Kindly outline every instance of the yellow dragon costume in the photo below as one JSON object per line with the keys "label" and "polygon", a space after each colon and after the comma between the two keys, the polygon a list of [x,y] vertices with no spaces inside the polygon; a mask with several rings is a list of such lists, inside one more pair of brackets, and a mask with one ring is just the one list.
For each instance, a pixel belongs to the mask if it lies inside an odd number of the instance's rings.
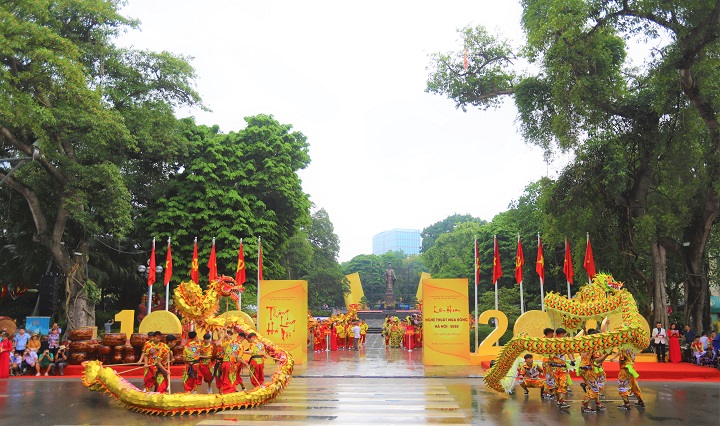
{"label": "yellow dragon costume", "polygon": [[108,393],[129,409],[147,414],[164,415],[189,414],[258,406],[276,399],[288,384],[292,376],[294,361],[290,354],[261,335],[239,317],[220,318],[215,316],[219,309],[220,296],[233,297],[237,300],[235,294],[241,289],[231,277],[219,276],[205,292],[195,282],[184,282],[174,290],[174,304],[185,320],[193,321],[199,329],[207,331],[216,331],[225,327],[234,327],[248,333],[252,331],[257,333],[259,341],[265,345],[266,354],[275,360],[277,368],[270,381],[266,382],[264,386],[248,392],[239,392],[227,394],[165,394],[150,392],[144,392],[120,376],[111,367],[104,367],[100,361],[89,361],[83,363],[85,370],[82,382],[90,390]]}
{"label": "yellow dragon costume", "polygon": [[634,298],[628,291],[622,288],[623,284],[614,280],[612,276],[607,274],[597,274],[590,285],[583,286],[573,299],[552,292],[545,296],[545,304],[549,317],[561,322],[567,330],[578,330],[589,319],[595,319],[599,323],[612,314],[621,313],[622,325],[611,330],[592,335],[550,339],[520,335],[514,337],[502,348],[495,363],[487,372],[483,380],[487,386],[499,392],[506,392],[501,382],[513,367],[518,357],[525,351],[540,355],[550,355],[560,353],[579,353],[608,350],[613,348],[632,349],[639,352],[647,347],[650,338],[648,330],[639,312]]}

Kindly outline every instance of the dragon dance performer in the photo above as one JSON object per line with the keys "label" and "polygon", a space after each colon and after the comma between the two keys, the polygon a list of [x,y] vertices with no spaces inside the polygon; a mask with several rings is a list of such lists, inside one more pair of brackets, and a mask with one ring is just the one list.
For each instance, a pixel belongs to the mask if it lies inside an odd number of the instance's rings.
{"label": "dragon dance performer", "polygon": [[630,391],[637,397],[636,407],[645,407],[637,380],[639,376],[634,367],[634,362],[636,355],[635,351],[631,348],[621,349],[613,359],[619,357],[619,363],[620,369],[618,373],[618,391],[623,400],[623,404],[618,406],[618,408],[630,410],[631,406],[629,401]]}
{"label": "dragon dance performer", "polygon": [[197,365],[198,373],[197,385],[201,384],[203,380],[207,383],[208,388],[206,393],[212,393],[212,388],[213,376],[212,369],[213,357],[215,346],[212,341],[212,336],[210,333],[206,333],[203,337],[204,340],[199,344],[199,355],[200,361]]}
{"label": "dragon dance performer", "polygon": [[248,339],[250,343],[250,350],[245,352],[251,355],[249,363],[250,375],[250,379],[251,383],[255,388],[263,386],[265,381],[264,370],[264,365],[265,349],[263,344],[258,339],[257,334],[251,331],[248,335]]}
{"label": "dragon dance performer", "polygon": [[[544,396],[549,399],[555,398],[555,369],[550,364],[549,358],[543,358],[543,364],[546,378],[545,391],[546,392]],[[543,330],[544,338],[549,339],[554,338],[555,331],[551,328],[546,328]]]}
{"label": "dragon dance performer", "polygon": [[[235,337],[223,343],[223,360],[220,371],[220,377],[217,378],[217,384],[221,394],[225,394],[237,392],[237,386],[239,383],[243,391],[246,389],[238,372],[238,364],[246,365],[246,363],[242,357],[244,351],[241,338],[244,340],[245,336],[243,332],[239,332]],[[227,336],[233,336],[232,330],[227,330]]]}
{"label": "dragon dance performer", "polygon": [[337,344],[339,350],[345,350],[346,344],[346,327],[344,323],[343,322],[339,322],[336,326]]}
{"label": "dragon dance performer", "polygon": [[326,347],[326,343],[325,330],[324,325],[319,321],[314,331],[314,352],[320,352],[325,351]]}
{"label": "dragon dance performer", "polygon": [[346,342],[347,350],[349,351],[354,347],[355,343],[355,341],[353,327],[354,326],[353,321],[347,321],[346,328]]}
{"label": "dragon dance performer", "polygon": [[529,394],[529,388],[540,388],[541,400],[545,392],[545,381],[539,376],[544,373],[543,369],[544,368],[537,363],[533,362],[533,358],[532,354],[526,354],[524,357],[524,362],[518,370],[518,375],[521,379],[520,386],[523,388],[525,396]]}
{"label": "dragon dance performer", "polygon": [[185,367],[183,373],[182,380],[185,393],[197,393],[196,389],[202,382],[202,377],[199,373],[199,369],[201,342],[198,340],[196,331],[190,331],[188,334],[189,341],[184,348],[183,352],[183,356],[185,363]]}
{"label": "dragon dance performer", "polygon": [[[565,402],[565,397],[568,391],[568,381],[569,375],[568,370],[568,366],[566,362],[567,356],[571,360],[570,365],[575,366],[573,354],[553,354],[549,361],[549,365],[554,368],[555,392],[558,407],[562,409],[571,407]],[[555,338],[562,338],[566,337],[567,331],[561,327],[555,330]]]}
{"label": "dragon dance performer", "polygon": [[172,361],[172,349],[176,344],[176,336],[171,334],[167,335],[166,339],[166,343],[159,341],[162,336],[162,332],[156,331],[154,336],[158,339],[156,364],[157,368],[156,379],[156,392],[161,393],[167,393],[169,386],[169,375],[170,365]]}
{"label": "dragon dance performer", "polygon": [[384,337],[385,346],[389,345],[391,326],[389,317],[386,317],[385,321],[383,324],[381,333]]}
{"label": "dragon dance performer", "polygon": [[360,345],[358,346],[365,346],[366,342],[367,332],[369,328],[369,325],[364,321],[366,320],[362,319],[359,326],[360,326]]}
{"label": "dragon dance performer", "polygon": [[390,329],[390,347],[394,347],[396,348],[401,346],[402,341],[404,334],[404,332],[397,317],[393,317]]}
{"label": "dragon dance performer", "polygon": [[[581,359],[579,367],[580,375],[584,382],[580,384],[585,392],[585,396],[583,400],[581,410],[584,412],[594,412],[606,409],[599,399],[599,393],[602,389],[600,375],[602,371],[602,381],[604,384],[604,371],[602,368],[602,362],[606,359],[608,355],[603,355],[598,352],[593,351],[589,352],[581,353]],[[593,335],[599,332],[594,329],[589,329],[587,335]],[[595,409],[590,408],[589,403],[591,400],[595,402]]]}
{"label": "dragon dance performer", "polygon": [[222,366],[224,355],[224,344],[229,341],[228,337],[225,333],[225,331],[220,331],[218,338],[213,344],[213,359],[214,363],[213,370],[213,376],[216,382],[216,386],[220,391],[222,384]]}
{"label": "dragon dance performer", "polygon": [[143,381],[144,381],[144,391],[149,392],[154,391],[156,386],[156,378],[155,378],[157,371],[156,365],[157,349],[157,343],[155,337],[155,332],[150,332],[147,334],[148,338],[143,346],[141,352],[141,356],[138,362],[139,365],[145,365]]}

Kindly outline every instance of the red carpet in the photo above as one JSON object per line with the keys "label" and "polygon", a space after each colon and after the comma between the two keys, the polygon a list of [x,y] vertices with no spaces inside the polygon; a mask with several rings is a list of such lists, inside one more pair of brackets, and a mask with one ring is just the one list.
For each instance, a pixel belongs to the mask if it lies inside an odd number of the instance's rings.
{"label": "red carpet", "polygon": [[[720,381],[720,370],[709,367],[703,367],[688,363],[677,363],[637,362],[634,364],[635,370],[640,374],[639,380],[658,381]],[[606,372],[607,379],[617,379],[619,368],[618,362],[605,362],[603,366]],[[490,361],[485,361],[480,364],[485,369],[490,369]],[[572,377],[576,377],[573,372]]]}

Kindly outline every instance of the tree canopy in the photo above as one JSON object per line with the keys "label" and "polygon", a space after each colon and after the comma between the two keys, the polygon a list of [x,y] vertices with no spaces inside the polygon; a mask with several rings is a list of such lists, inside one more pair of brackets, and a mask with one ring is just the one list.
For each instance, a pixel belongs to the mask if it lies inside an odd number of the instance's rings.
{"label": "tree canopy", "polygon": [[[547,199],[556,205],[555,228],[579,241],[586,229],[573,229],[570,225],[608,224],[601,239],[613,240],[622,255],[615,267],[625,264],[635,280],[642,282],[653,303],[655,318],[664,322],[668,269],[665,253],[669,251],[683,268],[687,319],[698,329],[709,326],[709,296],[706,259],[707,242],[720,206],[716,192],[719,137],[717,118],[719,103],[715,84],[718,80],[717,39],[720,35],[720,1],[669,2],[524,0],[522,22],[526,37],[523,49],[514,50],[508,41],[489,35],[483,27],[461,29],[468,54],[467,71],[460,61],[461,52],[434,55],[427,91],[451,97],[459,108],[493,106],[488,100],[505,95],[513,95],[525,139],[544,148],[549,156],[556,150],[575,152],[575,160],[549,189],[554,194]],[[539,69],[534,73],[522,72],[510,61],[514,56],[523,57]],[[641,57],[640,66],[628,59]]]}

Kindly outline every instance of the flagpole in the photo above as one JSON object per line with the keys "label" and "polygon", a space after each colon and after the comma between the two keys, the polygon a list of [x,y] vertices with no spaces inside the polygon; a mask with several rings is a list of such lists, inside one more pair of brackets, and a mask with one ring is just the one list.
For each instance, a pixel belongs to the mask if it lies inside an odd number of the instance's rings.
{"label": "flagpole", "polygon": [[[166,298],[165,302],[166,302],[165,310],[169,312],[169,297],[171,285],[169,281],[166,284]],[[172,237],[168,237],[168,253],[170,252],[171,238]],[[168,265],[166,263],[166,274]]]}
{"label": "flagpole", "polygon": [[261,238],[262,237],[258,236],[258,257],[257,280],[257,305],[256,312],[257,310],[256,317],[256,327],[260,328],[260,282],[261,248]]}
{"label": "flagpole", "polygon": [[478,352],[478,316],[478,296],[477,292],[479,283],[478,282],[478,252],[477,239],[474,235],[474,251],[475,257],[474,261],[475,277],[474,306],[475,304],[475,331],[474,335],[475,339],[475,352]]}
{"label": "flagpole", "polygon": [[[541,310],[545,312],[544,301],[544,281],[543,277],[540,277],[540,281],[541,301]],[[541,241],[540,234],[538,231],[538,247],[540,251],[541,245]],[[543,267],[544,269],[544,265],[543,263]],[[544,263],[544,258],[543,261]]]}
{"label": "flagpole", "polygon": [[[148,286],[148,301],[147,312],[148,316],[151,312],[152,306],[152,286],[150,283]],[[155,247],[155,237],[153,237],[152,246],[151,256],[155,255],[154,251]],[[150,261],[149,266],[150,268],[154,262]],[[150,271],[148,271],[148,274],[150,274]]]}
{"label": "flagpole", "polygon": [[[523,280],[520,280],[519,284],[520,288],[520,298],[521,310],[521,314],[524,314],[524,299],[523,284]],[[518,247],[520,244],[520,233],[518,233]],[[523,265],[518,266],[521,268],[522,266]]]}

